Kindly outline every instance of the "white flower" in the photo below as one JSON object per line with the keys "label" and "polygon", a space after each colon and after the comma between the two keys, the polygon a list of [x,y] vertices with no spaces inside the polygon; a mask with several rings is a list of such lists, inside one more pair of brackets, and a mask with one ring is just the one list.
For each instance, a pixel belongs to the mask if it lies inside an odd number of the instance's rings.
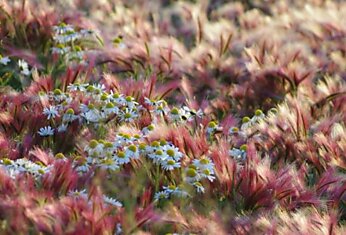
{"label": "white flower", "polygon": [[126,153],[122,151],[118,151],[115,156],[115,158],[118,164],[122,165],[123,164],[129,163],[130,161],[130,156],[128,155],[126,155]]}
{"label": "white flower", "polygon": [[41,176],[46,173],[50,170],[50,167],[48,167],[42,166],[24,158],[22,158],[14,161],[7,159],[5,159],[1,160],[1,164],[4,165],[5,168],[8,174],[13,178],[17,175],[21,173],[28,173],[32,175],[37,179]]}
{"label": "white flower", "polygon": [[265,116],[263,112],[261,111],[263,110],[258,109],[255,111],[255,115],[251,118],[250,122],[253,124],[257,123],[261,120],[265,118]]}
{"label": "white flower", "polygon": [[119,112],[120,120],[120,121],[131,122],[136,118],[138,117],[138,114],[136,110],[134,109],[130,109],[130,110],[126,108],[124,112],[123,110],[120,114]]}
{"label": "white flower", "polygon": [[173,158],[174,160],[179,161],[183,156],[183,154],[178,150],[180,149],[172,145],[166,145],[162,148],[168,156]]}
{"label": "white flower", "polygon": [[245,160],[246,158],[246,151],[239,149],[235,148],[231,148],[233,149],[229,150],[229,155],[235,159],[238,160]]}
{"label": "white flower", "polygon": [[51,50],[53,54],[58,54],[62,55],[68,53],[71,49],[71,48],[67,46],[68,47],[52,47]]}
{"label": "white flower", "polygon": [[88,145],[84,148],[84,152],[85,150],[88,154],[88,156],[93,157],[99,156],[103,153],[104,147],[104,145],[95,140],[91,140]]}
{"label": "white flower", "polygon": [[208,180],[212,182],[215,178],[214,174],[214,170],[212,169],[198,169],[198,172],[202,179],[203,178],[207,178]]}
{"label": "white flower", "polygon": [[112,158],[106,158],[99,161],[98,166],[102,169],[114,171],[118,169],[119,169],[118,163],[117,163],[116,159]]}
{"label": "white flower", "polygon": [[58,117],[58,108],[54,106],[50,106],[49,108],[45,107],[43,111],[43,114],[46,115],[47,115],[47,119],[50,120],[48,119],[55,118],[57,115]]}
{"label": "white flower", "polygon": [[79,116],[84,117],[84,118],[87,122],[91,122],[95,123],[99,122],[102,118],[98,110],[94,109],[95,110],[91,110],[85,113],[83,113]]}
{"label": "white flower", "polygon": [[122,203],[121,203],[117,200],[113,198],[108,197],[105,195],[103,195],[103,199],[105,203],[118,207],[122,207]]}
{"label": "white flower", "polygon": [[28,67],[28,63],[27,62],[23,60],[19,60],[18,63],[18,65],[21,71],[20,70],[21,74],[28,76],[29,74],[30,76],[30,71]]}
{"label": "white flower", "polygon": [[88,195],[86,189],[82,189],[84,190],[79,191],[81,190],[73,190],[75,191],[70,190],[67,194],[69,196],[76,197],[76,198],[80,197],[86,199],[88,198]]}
{"label": "white flower", "polygon": [[201,179],[201,175],[198,172],[195,166],[193,165],[189,166],[189,167],[185,169],[185,178],[186,182],[191,183],[198,181]]}
{"label": "white flower", "polygon": [[337,139],[345,137],[345,133],[346,133],[345,129],[342,124],[338,123],[334,123],[331,128],[330,135],[333,140],[337,140]]}
{"label": "white flower", "polygon": [[180,168],[180,162],[175,161],[172,157],[169,157],[163,161],[161,161],[162,167],[165,170],[174,170],[176,168]]}
{"label": "white flower", "polygon": [[42,136],[49,136],[54,135],[54,129],[51,128],[51,126],[48,126],[40,128],[40,130],[38,132],[39,135]]}
{"label": "white flower", "polygon": [[195,117],[203,118],[201,117],[203,117],[203,113],[201,109],[198,110],[198,111],[188,108],[190,107],[184,106],[183,106],[181,110],[182,116],[182,118],[188,121],[190,121]]}
{"label": "white flower", "polygon": [[90,169],[90,165],[86,162],[83,164],[79,165],[74,169],[79,173],[85,173],[89,171]]}
{"label": "white flower", "polygon": [[60,24],[62,25],[54,26],[53,25],[53,30],[54,30],[56,34],[64,34],[68,32],[74,32],[74,27],[72,25]]}
{"label": "white flower", "polygon": [[73,60],[82,60],[85,53],[84,51],[74,51],[76,52],[72,52],[68,54],[68,60],[72,61]]}
{"label": "white flower", "polygon": [[68,124],[63,123],[57,128],[59,129],[57,129],[59,133],[64,132],[67,130]]}
{"label": "white flower", "polygon": [[10,61],[9,57],[2,57],[0,54],[0,63],[4,65],[7,65],[11,60]]}
{"label": "white flower", "polygon": [[178,187],[174,185],[170,185],[168,186],[163,186],[164,191],[168,193],[170,195],[171,195],[179,197],[186,197],[190,195],[185,191],[184,191]]}
{"label": "white flower", "polygon": [[100,94],[106,90],[106,88],[104,84],[93,84],[93,85],[95,92]]}
{"label": "white flower", "polygon": [[63,116],[62,121],[66,123],[67,121],[67,123],[72,122],[77,119],[78,119],[78,116],[71,113],[65,113]]}
{"label": "white flower", "polygon": [[211,171],[214,169],[214,165],[210,158],[206,157],[204,158],[198,159],[194,159],[193,162],[193,166],[194,164],[197,168],[202,170],[207,169]]}
{"label": "white flower", "polygon": [[112,114],[118,114],[119,112],[119,108],[112,103],[107,103],[104,107],[103,109],[104,113],[104,115],[108,116]]}
{"label": "white flower", "polygon": [[114,234],[115,235],[121,235],[123,231],[122,232],[122,227],[120,223],[117,223],[116,226],[116,230]]}
{"label": "white flower", "polygon": [[148,156],[152,161],[153,159],[153,162],[157,164],[162,162],[166,160],[168,157],[168,155],[161,149],[157,149],[155,152],[151,153],[148,154]]}
{"label": "white flower", "polygon": [[113,93],[113,91],[111,91],[110,94],[110,101],[115,103],[117,105],[121,106],[126,104],[126,101],[123,94]]}
{"label": "white flower", "polygon": [[172,120],[178,122],[176,121],[181,121],[181,115],[180,110],[175,107],[172,109],[171,108],[170,115],[170,116]]}
{"label": "white flower", "polygon": [[139,153],[138,148],[134,145],[129,145],[131,146],[127,146],[125,149],[125,153],[128,157],[129,155],[129,158],[135,159],[139,159]]}
{"label": "white flower", "polygon": [[192,185],[195,187],[198,193],[204,193],[205,191],[204,187],[203,186],[200,182],[194,182]]}
{"label": "white flower", "polygon": [[143,135],[145,135],[149,134],[150,131],[154,130],[155,126],[152,124],[151,124],[148,126],[143,128],[142,131]]}
{"label": "white flower", "polygon": [[133,97],[129,96],[128,95],[125,99],[125,105],[130,109],[134,109],[138,104],[134,99]]}
{"label": "white flower", "polygon": [[90,86],[89,85],[88,83],[84,84],[80,84],[76,83],[75,84],[71,84],[67,86],[67,89],[70,91],[84,91],[82,92],[86,91],[86,87]]}
{"label": "white flower", "polygon": [[134,140],[131,136],[127,134],[119,133],[116,137],[113,143],[114,146],[117,147],[121,147],[128,144],[132,144]]}
{"label": "white flower", "polygon": [[58,42],[56,43],[64,44],[70,42],[72,42],[80,38],[82,36],[77,32],[69,31],[68,34],[54,35],[53,37],[54,41]]}
{"label": "white flower", "polygon": [[167,199],[169,197],[169,193],[165,191],[162,191],[155,193],[154,197],[155,201],[158,201],[163,199]]}
{"label": "white flower", "polygon": [[241,130],[244,131],[252,126],[253,126],[254,122],[253,124],[253,119],[252,121],[249,117],[245,116],[247,117],[243,117],[242,121]]}

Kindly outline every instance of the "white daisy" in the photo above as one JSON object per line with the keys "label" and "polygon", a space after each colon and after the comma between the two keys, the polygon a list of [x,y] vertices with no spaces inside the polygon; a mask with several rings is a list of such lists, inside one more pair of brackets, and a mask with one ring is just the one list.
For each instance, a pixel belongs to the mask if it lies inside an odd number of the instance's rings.
{"label": "white daisy", "polygon": [[178,150],[180,149],[172,145],[166,145],[162,147],[162,148],[168,156],[172,158],[177,161],[179,161],[183,156],[183,154]]}
{"label": "white daisy", "polygon": [[118,114],[119,112],[119,108],[112,103],[110,102],[108,103],[103,107],[104,115],[108,116],[112,114]]}
{"label": "white daisy", "polygon": [[117,163],[116,159],[112,158],[107,158],[100,160],[100,162],[98,163],[98,167],[100,167],[102,169],[114,171],[118,169],[119,169],[119,167]]}
{"label": "white daisy", "polygon": [[200,175],[195,167],[196,166],[190,165],[187,169],[186,167],[185,174],[185,178],[186,182],[191,183],[198,181],[201,179],[201,175]]}
{"label": "white daisy", "polygon": [[126,104],[126,101],[123,94],[113,93],[113,91],[111,91],[110,94],[110,98],[111,102],[113,102],[118,106],[122,106]]}
{"label": "white daisy", "polygon": [[126,147],[125,150],[125,154],[131,158],[134,159],[139,159],[139,153],[138,148],[134,145],[133,144],[131,145]]}
{"label": "white daisy", "polygon": [[172,108],[170,112],[170,116],[173,121],[181,121],[181,114],[179,109],[175,107],[173,108]]}
{"label": "white daisy", "polygon": [[23,60],[19,60],[18,63],[18,65],[21,71],[19,72],[22,74],[26,76],[30,75],[31,72],[30,71],[28,67],[28,63],[27,62]]}
{"label": "white daisy", "polygon": [[38,132],[39,135],[42,136],[50,136],[54,135],[54,129],[51,128],[51,126],[48,126],[40,128],[40,130]]}
{"label": "white daisy", "polygon": [[4,65],[7,65],[11,60],[10,61],[9,57],[2,57],[0,54],[0,63]]}
{"label": "white daisy", "polygon": [[109,197],[105,195],[103,195],[103,199],[105,203],[118,207],[122,207],[122,203],[121,203],[117,200],[113,198]]}
{"label": "white daisy", "polygon": [[134,109],[130,109],[130,110],[126,108],[125,111],[121,111],[119,114],[120,118],[120,121],[129,122],[135,121],[133,120],[139,116],[137,112],[138,111]]}
{"label": "white daisy", "polygon": [[53,54],[58,54],[63,55],[67,53],[71,50],[71,48],[67,46],[68,47],[52,47],[51,50]]}
{"label": "white daisy", "polygon": [[124,151],[118,151],[115,156],[115,158],[118,164],[122,165],[130,162],[130,157],[127,155],[126,154]]}
{"label": "white daisy", "polygon": [[210,158],[206,157],[204,158],[198,159],[194,159],[193,161],[193,165],[195,165],[198,169],[205,170],[203,169],[213,170],[214,168],[214,164],[211,160]]}
{"label": "white daisy", "polygon": [[74,32],[74,28],[73,26],[68,24],[63,23],[57,26],[53,26],[53,29],[56,34],[64,34],[68,32]]}
{"label": "white daisy", "polygon": [[78,198],[78,197],[86,199],[88,198],[88,195],[86,189],[82,189],[84,190],[73,190],[75,191],[70,190],[67,194],[69,196],[73,197]]}
{"label": "white daisy", "polygon": [[102,154],[104,147],[104,145],[103,144],[98,142],[98,141],[94,139],[89,142],[89,143],[84,149],[88,154],[88,156],[93,157],[100,156]]}
{"label": "white daisy", "polygon": [[169,193],[165,191],[161,191],[156,193],[155,192],[154,199],[155,201],[159,201],[160,200],[169,198]]}
{"label": "white daisy", "polygon": [[67,89],[70,91],[86,91],[86,87],[90,86],[89,85],[88,83],[84,84],[74,83],[75,84],[71,84],[67,86]]}
{"label": "white daisy", "polygon": [[74,169],[80,174],[81,174],[85,173],[89,171],[91,167],[86,161],[85,163],[77,165],[78,166]]}
{"label": "white daisy", "polygon": [[203,186],[200,182],[194,182],[192,185],[195,187],[198,193],[204,193],[205,191],[204,187]]}
{"label": "white daisy", "polygon": [[164,161],[168,158],[168,156],[163,150],[159,149],[158,148],[155,152],[148,154],[148,157],[156,164],[160,163]]}
{"label": "white daisy", "polygon": [[54,118],[58,116],[59,116],[58,113],[58,108],[54,106],[50,106],[49,108],[45,107],[43,111],[43,114],[46,115],[47,115],[47,119],[50,120],[48,119]]}
{"label": "white daisy", "polygon": [[233,149],[229,150],[229,155],[235,159],[238,160],[245,160],[246,158],[246,151],[239,149],[235,148],[231,148]]}
{"label": "white daisy", "polygon": [[84,118],[87,122],[91,122],[95,123],[99,122],[102,118],[102,117],[98,109],[94,108],[86,112],[81,114],[80,116]]}
{"label": "white daisy", "polygon": [[59,133],[64,132],[67,130],[68,124],[62,123],[58,128],[57,130]]}
{"label": "white daisy", "polygon": [[174,158],[170,157],[169,157],[163,161],[161,161],[162,168],[165,170],[166,170],[170,171],[175,169],[176,168],[180,168],[181,165],[179,161],[178,163]]}

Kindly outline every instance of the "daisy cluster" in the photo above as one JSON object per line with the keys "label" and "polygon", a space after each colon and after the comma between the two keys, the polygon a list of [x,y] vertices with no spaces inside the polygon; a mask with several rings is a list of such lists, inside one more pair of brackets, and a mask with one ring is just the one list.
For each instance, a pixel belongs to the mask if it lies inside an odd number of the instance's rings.
{"label": "daisy cluster", "polygon": [[133,159],[138,159],[141,151],[140,135],[132,136],[126,134],[120,133],[114,138],[116,139],[112,142],[102,140],[98,140],[92,139],[89,143],[84,149],[87,154],[87,158],[83,161],[79,161],[81,160],[76,158],[75,163],[77,166],[77,171],[81,173],[88,172],[91,166],[97,167],[108,170],[113,171],[117,170],[122,165],[129,163]]}
{"label": "daisy cluster", "polygon": [[[88,193],[86,189],[82,189],[84,190],[71,190],[66,194],[69,196],[73,197],[77,199],[80,198],[84,198],[82,199],[88,200]],[[121,202],[120,203],[117,199],[104,195],[103,196],[103,201],[107,204],[117,207],[121,207],[123,206]]]}
{"label": "daisy cluster", "polygon": [[55,46],[51,48],[52,53],[61,55],[65,56],[67,62],[75,61],[80,62],[85,62],[84,59],[85,50],[83,48],[81,41],[84,40],[88,40],[93,39],[95,32],[89,29],[85,29],[77,30],[74,26],[63,23],[61,23],[58,25],[53,27],[53,31],[54,33],[53,38]]}
{"label": "daisy cluster", "polygon": [[71,123],[76,122],[80,124],[87,124],[96,125],[107,120],[116,119],[119,124],[126,122],[131,122],[139,117],[139,113],[142,109],[142,106],[135,101],[133,97],[111,92],[107,94],[104,85],[73,84],[68,86],[68,92],[64,92],[59,89],[55,89],[54,91],[49,93],[46,97],[51,101],[51,105],[43,109],[43,113],[51,123],[59,123],[58,127],[47,126],[43,127],[39,130],[38,134],[42,136],[50,136],[57,132],[65,132]]}
{"label": "daisy cluster", "polygon": [[205,179],[211,182],[215,179],[214,164],[211,159],[207,157],[204,157],[200,159],[194,159],[191,164],[183,169],[184,175],[184,180],[180,187],[173,184],[167,186],[163,186],[163,190],[156,193],[154,197],[156,201],[157,200],[167,199],[171,197],[188,197],[191,195],[183,188],[186,188],[186,185],[190,185],[194,187],[197,193],[204,193],[205,189],[202,183],[203,180]]}
{"label": "daisy cluster", "polygon": [[201,110],[196,111],[185,106],[181,108],[174,107],[170,109],[164,100],[158,100],[156,101],[145,98],[144,106],[140,105],[132,96],[128,96],[111,91],[107,92],[104,85],[96,84],[81,84],[75,83],[68,86],[66,92],[56,89],[43,96],[50,100],[50,105],[44,108],[42,112],[50,122],[55,124],[59,123],[61,124],[53,128],[51,125],[39,128],[38,134],[44,137],[54,135],[54,133],[65,132],[70,124],[76,121],[80,124],[89,124],[96,125],[100,123],[114,119],[120,124],[133,122],[139,118],[145,110],[149,111],[153,120],[152,124],[142,130],[143,134],[147,134],[153,127],[159,118],[167,117],[174,122],[182,122],[191,121],[195,118],[203,115]]}
{"label": "daisy cluster", "polygon": [[[257,109],[254,114],[251,118],[247,116],[243,117],[241,121],[242,123],[240,127],[241,128],[239,128],[235,126],[230,128],[229,131],[229,135],[232,137],[239,137],[245,140],[247,139],[251,132],[251,128],[261,123],[266,117],[262,110],[258,109]],[[229,155],[236,160],[242,162],[246,160],[246,155],[247,145],[243,144],[239,147],[232,147],[229,151]],[[270,115],[274,115],[276,111],[275,107],[269,111]]]}
{"label": "daisy cluster", "polygon": [[[21,75],[28,76],[31,74],[31,69],[30,71],[29,64],[23,59],[19,59],[17,62],[17,67],[19,70],[19,72]],[[9,62],[10,64],[12,60],[7,56],[4,56],[0,54],[0,66],[8,66]]]}
{"label": "daisy cluster", "polygon": [[40,179],[41,176],[49,172],[51,168],[51,166],[46,166],[41,163],[36,163],[24,158],[13,160],[6,158],[4,158],[0,160],[0,162],[1,168],[4,169],[9,176],[15,180],[16,176],[22,173],[27,173],[31,175],[36,179]]}
{"label": "daisy cluster", "polygon": [[[78,172],[82,174],[88,172],[92,167],[96,167],[112,171],[119,169],[121,165],[127,164],[134,160],[138,160],[142,156],[143,156],[150,160],[154,165],[158,165],[164,171],[170,171],[179,170],[183,167],[181,162],[184,157],[183,153],[174,145],[164,140],[158,141],[153,141],[149,144],[144,143],[144,135],[130,135],[122,133],[119,133],[112,142],[92,139],[84,149],[87,154],[87,158],[78,157],[74,160],[74,164]],[[196,159],[186,168],[182,170],[185,172],[185,183],[195,186],[197,192],[204,193],[204,188],[201,182],[203,179],[207,179],[212,182],[215,178],[214,165],[210,158],[203,158],[201,159]],[[154,199],[160,199],[167,198],[172,195],[177,196],[186,196],[189,194],[175,185],[174,191],[171,184],[170,186],[164,187],[164,191],[158,192]]]}

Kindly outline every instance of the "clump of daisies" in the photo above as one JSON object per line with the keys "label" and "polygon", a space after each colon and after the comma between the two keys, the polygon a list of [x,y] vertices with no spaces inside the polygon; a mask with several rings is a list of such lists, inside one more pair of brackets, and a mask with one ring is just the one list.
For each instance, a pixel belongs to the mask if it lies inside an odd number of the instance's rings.
{"label": "clump of daisies", "polygon": [[265,115],[262,110],[258,109],[257,109],[254,114],[251,118],[247,116],[246,116],[242,118],[242,124],[240,129],[243,131],[245,131],[253,126],[258,123],[265,118]]}
{"label": "clump of daisies", "polygon": [[82,29],[78,30],[73,26],[62,22],[58,25],[53,27],[53,31],[54,33],[53,37],[54,45],[51,49],[53,54],[58,54],[65,58],[67,63],[74,61],[81,63],[86,63],[84,56],[85,52],[88,51],[88,48],[84,46],[83,41],[94,40],[97,34],[92,30],[88,29]]}
{"label": "clump of daisies", "polygon": [[206,179],[211,182],[215,179],[215,176],[214,165],[210,158],[206,157],[199,159],[194,159],[192,163],[185,170],[185,182],[186,182],[192,185],[196,188],[197,192],[204,193],[204,188],[202,184],[202,180]]}
{"label": "clump of daisies", "polygon": [[248,145],[244,144],[242,145],[238,148],[233,147],[230,151],[229,149],[229,155],[236,160],[241,161],[245,161],[246,159],[246,154],[247,146]]}
{"label": "clump of daisies", "polygon": [[6,171],[8,175],[14,179],[18,175],[24,173],[30,174],[31,175],[36,179],[40,179],[41,176],[49,172],[51,168],[51,166],[45,166],[45,165],[33,162],[25,158],[17,159],[18,160],[13,160],[6,158],[4,158],[0,160],[0,166]]}
{"label": "clump of daisies", "polygon": [[44,136],[49,136],[55,134],[53,133],[65,132],[71,123],[77,122],[81,125],[96,125],[112,119],[116,120],[119,124],[127,122],[131,122],[139,118],[142,107],[139,103],[135,101],[133,97],[112,92],[107,92],[104,85],[96,84],[70,84],[67,89],[67,93],[57,89],[47,94],[50,101],[49,106],[43,108],[42,112],[50,123],[56,126],[50,125],[41,128],[38,132],[39,135]]}
{"label": "clump of daisies", "polygon": [[163,170],[170,171],[181,167],[181,162],[180,162],[183,156],[183,155],[179,150],[179,149],[172,144],[164,140],[160,140],[162,141],[154,141],[149,145],[145,147],[144,154],[155,164],[156,164],[160,165]]}

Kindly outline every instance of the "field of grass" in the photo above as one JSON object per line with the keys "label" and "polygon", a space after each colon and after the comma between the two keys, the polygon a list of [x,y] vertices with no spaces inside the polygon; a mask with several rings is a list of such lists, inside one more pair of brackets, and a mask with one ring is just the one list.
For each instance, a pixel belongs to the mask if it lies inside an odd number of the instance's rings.
{"label": "field of grass", "polygon": [[244,1],[208,0],[183,1],[163,0],[2,0],[0,4],[0,234],[86,234],[198,234],[305,235],[346,234],[346,2],[341,0],[250,0]]}

